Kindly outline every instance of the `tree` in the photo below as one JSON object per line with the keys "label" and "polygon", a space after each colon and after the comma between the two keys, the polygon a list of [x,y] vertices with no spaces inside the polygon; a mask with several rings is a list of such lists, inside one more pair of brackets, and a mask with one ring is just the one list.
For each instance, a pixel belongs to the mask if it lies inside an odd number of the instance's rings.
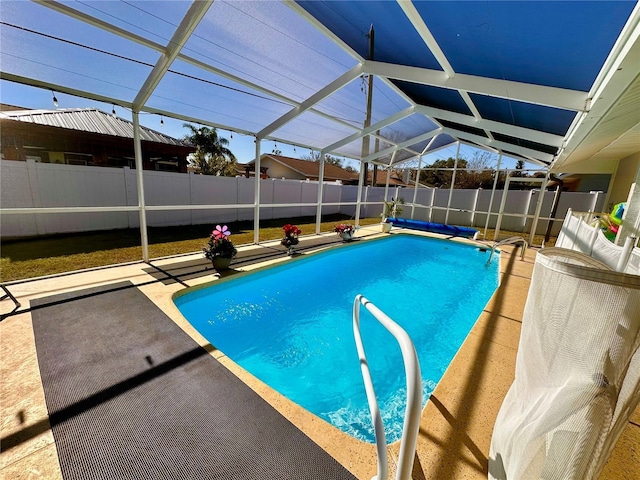
{"label": "tree", "polygon": [[237,176],[236,168],[237,160],[233,153],[227,147],[229,141],[225,138],[218,136],[216,128],[202,127],[197,128],[185,122],[184,127],[190,129],[190,134],[184,136],[184,140],[196,147],[196,152],[189,157],[189,165],[193,167],[197,173],[208,175],[231,176]]}
{"label": "tree", "polygon": [[472,157],[468,162],[466,171],[459,171],[456,176],[456,181],[455,188],[478,189],[476,188],[492,189],[495,170],[494,171],[492,164],[493,163],[492,152],[477,150],[473,152]]}
{"label": "tree", "polygon": [[[470,160],[460,157],[458,161],[458,170],[456,173],[454,188],[465,189],[475,189],[479,188],[488,189],[492,189],[496,172],[492,164],[492,154],[488,152],[475,151]],[[423,170],[420,177],[422,182],[432,187],[445,188],[450,188],[453,170]],[[446,160],[437,160],[431,165],[424,168],[432,168],[453,169],[455,163],[455,159],[450,157]],[[506,180],[506,174],[500,171],[496,188],[503,188]]]}
{"label": "tree", "polygon": [[[428,165],[424,168],[431,168],[428,170],[422,170],[420,176],[420,182],[424,183],[431,187],[446,188],[450,187],[453,171],[451,170],[432,170],[437,168],[446,169],[453,169],[455,165],[455,159],[451,157],[446,160],[435,160],[432,165]],[[467,168],[467,160],[463,158],[458,158],[458,168]],[[456,176],[460,173],[459,171]]]}
{"label": "tree", "polygon": [[512,177],[521,177],[528,176],[521,171],[524,169],[525,164],[524,160],[520,159],[519,158],[516,162],[515,169],[516,171],[512,173]]}
{"label": "tree", "polygon": [[[522,159],[517,159],[515,166],[515,171],[511,173],[511,177],[515,177],[519,178],[530,177],[527,173],[523,172],[525,165],[525,161]],[[531,188],[529,184],[522,182],[518,181],[513,183],[509,185],[511,190],[527,190]]]}

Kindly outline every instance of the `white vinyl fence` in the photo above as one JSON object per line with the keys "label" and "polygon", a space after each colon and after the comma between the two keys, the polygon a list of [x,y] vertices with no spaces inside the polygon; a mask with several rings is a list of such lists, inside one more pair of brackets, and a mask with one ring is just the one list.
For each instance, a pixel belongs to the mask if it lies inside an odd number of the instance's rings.
{"label": "white vinyl fence", "polygon": [[[128,168],[91,167],[2,160],[0,164],[0,208],[105,207],[128,207],[131,211],[78,213],[36,213],[2,214],[0,218],[0,234],[3,238],[32,236],[46,234],[132,228],[139,228],[136,171]],[[143,171],[148,226],[165,226],[220,223],[254,219],[255,178],[207,176],[165,172]],[[406,202],[402,217],[455,225],[474,226],[480,230],[484,228],[491,195],[491,190],[453,190],[448,215],[449,189],[420,188],[413,206],[414,190],[389,188],[389,197],[401,196]],[[260,219],[289,218],[316,215],[318,183],[309,181],[270,179],[260,181]],[[508,195],[501,221],[501,229],[522,232],[529,232],[540,190],[511,191]],[[326,183],[323,188],[323,215],[340,213],[355,217],[358,187]],[[552,235],[558,232],[568,208],[578,211],[602,211],[604,193],[564,193],[561,197]],[[366,187],[362,194],[361,217],[378,217],[382,211],[385,187]],[[545,233],[554,192],[546,192],[536,233]],[[503,191],[495,191],[488,228],[496,226]],[[152,209],[158,206],[190,206],[200,207],[196,209]],[[291,204],[299,206],[269,206]],[[205,209],[201,206],[219,206]]]}

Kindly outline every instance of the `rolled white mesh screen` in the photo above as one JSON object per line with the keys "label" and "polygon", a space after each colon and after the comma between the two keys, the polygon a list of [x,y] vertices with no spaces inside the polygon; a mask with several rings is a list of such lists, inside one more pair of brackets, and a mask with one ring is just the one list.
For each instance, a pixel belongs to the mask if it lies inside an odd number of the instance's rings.
{"label": "rolled white mesh screen", "polygon": [[551,248],[538,252],[524,313],[514,381],[504,400],[496,421],[492,439],[489,464],[489,478],[494,480],[553,479],[588,479],[597,478],[630,415],[638,405],[640,384],[640,357],[637,353],[640,345],[640,277],[611,271],[603,264],[581,253],[558,248]]}
{"label": "rolled white mesh screen", "polygon": [[591,256],[594,241],[598,232],[598,228],[587,224],[582,219],[577,216],[573,215],[570,209],[566,216],[556,242],[556,247],[566,248],[576,250]]}
{"label": "rolled white mesh screen", "polygon": [[636,248],[631,254],[629,261],[625,269],[625,273],[640,275],[640,249]]}
{"label": "rolled white mesh screen", "polygon": [[613,243],[606,238],[602,230],[598,229],[595,239],[592,251],[591,256],[601,261],[613,269],[617,266],[618,262],[623,250],[623,247]]}

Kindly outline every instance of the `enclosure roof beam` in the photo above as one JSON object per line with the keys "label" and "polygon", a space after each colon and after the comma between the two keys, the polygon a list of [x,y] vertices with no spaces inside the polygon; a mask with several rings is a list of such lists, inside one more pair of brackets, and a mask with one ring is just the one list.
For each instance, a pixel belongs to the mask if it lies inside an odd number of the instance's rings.
{"label": "enclosure roof beam", "polygon": [[194,1],[177,28],[164,51],[133,101],[133,107],[134,111],[139,111],[141,107],[145,104],[184,46],[194,31],[209,9],[214,0],[204,0],[200,1]]}
{"label": "enclosure roof beam", "polygon": [[529,84],[506,80],[496,79],[464,74],[457,74],[453,77],[448,77],[444,71],[366,60],[364,64],[366,73],[388,78],[444,88],[491,96],[529,103],[574,111],[587,111],[588,99],[588,93],[584,92],[548,86]]}
{"label": "enclosure roof beam", "polygon": [[128,101],[114,98],[112,97],[101,95],[86,91],[68,87],[53,83],[18,75],[8,72],[0,71],[0,79],[26,85],[67,94],[79,97],[106,103],[128,108],[132,108],[132,103]]}
{"label": "enclosure roof beam", "polygon": [[[376,160],[377,158],[385,156],[392,153],[397,150],[405,149],[405,148],[431,138],[436,135],[442,132],[443,130],[441,127],[436,129],[425,133],[400,143],[396,145],[380,151],[373,153],[362,159],[364,162],[368,162]],[[416,156],[421,154],[416,152]]]}
{"label": "enclosure roof beam", "polygon": [[363,72],[363,64],[358,64],[305,100],[300,104],[258,132],[257,136],[260,140],[280,128],[318,103],[331,95],[360,76]]}
{"label": "enclosure roof beam", "polygon": [[527,158],[531,157],[538,160],[538,162],[543,162],[547,164],[553,161],[554,155],[510,144],[469,133],[449,128],[444,127],[442,131],[460,140],[464,140],[491,148],[503,151],[512,152]]}
{"label": "enclosure roof beam", "polygon": [[446,74],[450,77],[454,77],[455,73],[451,65],[419,13],[411,1],[403,0],[397,0],[398,4],[414,27]]}
{"label": "enclosure roof beam", "polygon": [[160,44],[121,28],[94,17],[54,0],[32,0],[33,2],[61,13],[81,21],[87,24],[92,25],[106,31],[135,42],[146,47],[162,52],[165,47]]}
{"label": "enclosure roof beam", "polygon": [[[342,139],[335,143],[324,148],[323,151],[331,152],[358,139],[376,132],[376,131],[405,118],[415,113],[415,107],[411,106],[393,115],[362,130]],[[384,141],[389,141],[380,136],[380,138]]]}
{"label": "enclosure roof beam", "polygon": [[565,137],[540,131],[480,118],[478,119],[472,116],[426,106],[418,105],[415,110],[433,119],[441,119],[490,131],[556,147],[561,147]]}

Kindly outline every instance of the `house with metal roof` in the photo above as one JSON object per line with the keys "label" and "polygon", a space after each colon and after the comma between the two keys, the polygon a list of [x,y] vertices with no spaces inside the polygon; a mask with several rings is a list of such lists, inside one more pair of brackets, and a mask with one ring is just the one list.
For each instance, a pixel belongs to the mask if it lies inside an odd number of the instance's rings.
{"label": "house with metal roof", "polygon": [[[12,109],[0,112],[0,140],[2,159],[22,161],[31,159],[37,162],[77,165],[135,168],[134,129],[132,122],[94,108],[75,109],[38,110]],[[140,132],[144,170],[174,171],[187,173],[187,156],[195,151],[194,147],[180,140],[141,126]]]}

